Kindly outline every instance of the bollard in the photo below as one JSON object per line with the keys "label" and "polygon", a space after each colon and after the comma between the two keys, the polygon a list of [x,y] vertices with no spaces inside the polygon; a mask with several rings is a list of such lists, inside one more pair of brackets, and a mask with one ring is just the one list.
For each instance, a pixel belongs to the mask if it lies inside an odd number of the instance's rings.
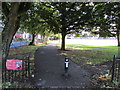
{"label": "bollard", "polygon": [[68,72],[69,64],[69,58],[66,57],[65,60],[65,76],[68,76]]}

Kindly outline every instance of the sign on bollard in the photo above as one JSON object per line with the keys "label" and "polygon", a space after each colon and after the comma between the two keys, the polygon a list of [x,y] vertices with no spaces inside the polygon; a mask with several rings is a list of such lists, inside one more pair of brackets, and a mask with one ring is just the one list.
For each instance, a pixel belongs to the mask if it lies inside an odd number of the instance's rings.
{"label": "sign on bollard", "polygon": [[11,70],[22,70],[22,60],[9,59],[7,59],[6,64],[6,69]]}
{"label": "sign on bollard", "polygon": [[68,69],[69,65],[69,58],[66,57],[65,60],[65,69]]}

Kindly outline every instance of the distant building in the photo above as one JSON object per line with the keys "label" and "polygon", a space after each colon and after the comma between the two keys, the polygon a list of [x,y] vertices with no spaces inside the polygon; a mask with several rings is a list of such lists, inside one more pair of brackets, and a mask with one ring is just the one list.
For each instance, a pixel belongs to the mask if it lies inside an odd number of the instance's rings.
{"label": "distant building", "polygon": [[28,33],[25,33],[24,31],[23,35],[23,39],[28,39],[32,38],[32,35]]}
{"label": "distant building", "polygon": [[23,38],[23,33],[16,33],[14,36],[14,38]]}
{"label": "distant building", "polygon": [[28,33],[24,32],[17,32],[14,36],[14,38],[18,38],[27,39],[31,39],[32,37],[32,35]]}

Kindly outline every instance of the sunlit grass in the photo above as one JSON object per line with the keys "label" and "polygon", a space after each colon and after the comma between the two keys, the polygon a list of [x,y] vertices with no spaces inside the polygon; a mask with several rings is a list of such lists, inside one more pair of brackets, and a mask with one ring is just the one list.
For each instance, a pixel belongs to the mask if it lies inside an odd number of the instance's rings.
{"label": "sunlit grass", "polygon": [[87,47],[90,48],[88,47],[95,48],[99,48],[112,49],[120,49],[120,47],[116,46],[95,46],[89,45],[77,44],[67,44],[66,46],[72,47],[76,48],[74,47],[78,48],[83,47]]}
{"label": "sunlit grass", "polygon": [[68,51],[63,51],[63,55],[65,52],[66,57],[67,56],[72,60],[77,63],[81,65],[85,65],[89,64],[93,65],[102,63],[107,61],[111,61],[113,60],[113,56],[118,54],[118,47],[112,46],[103,46],[105,47],[101,46],[100,47],[96,46],[82,45],[78,45],[74,44],[76,45],[66,45],[66,49],[68,49]]}

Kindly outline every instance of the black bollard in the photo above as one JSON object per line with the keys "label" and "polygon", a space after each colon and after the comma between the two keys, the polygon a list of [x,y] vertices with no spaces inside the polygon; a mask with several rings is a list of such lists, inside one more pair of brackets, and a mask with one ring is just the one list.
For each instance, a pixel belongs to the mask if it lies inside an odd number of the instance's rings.
{"label": "black bollard", "polygon": [[69,62],[69,58],[66,57],[65,60],[65,76],[68,76],[68,72]]}

